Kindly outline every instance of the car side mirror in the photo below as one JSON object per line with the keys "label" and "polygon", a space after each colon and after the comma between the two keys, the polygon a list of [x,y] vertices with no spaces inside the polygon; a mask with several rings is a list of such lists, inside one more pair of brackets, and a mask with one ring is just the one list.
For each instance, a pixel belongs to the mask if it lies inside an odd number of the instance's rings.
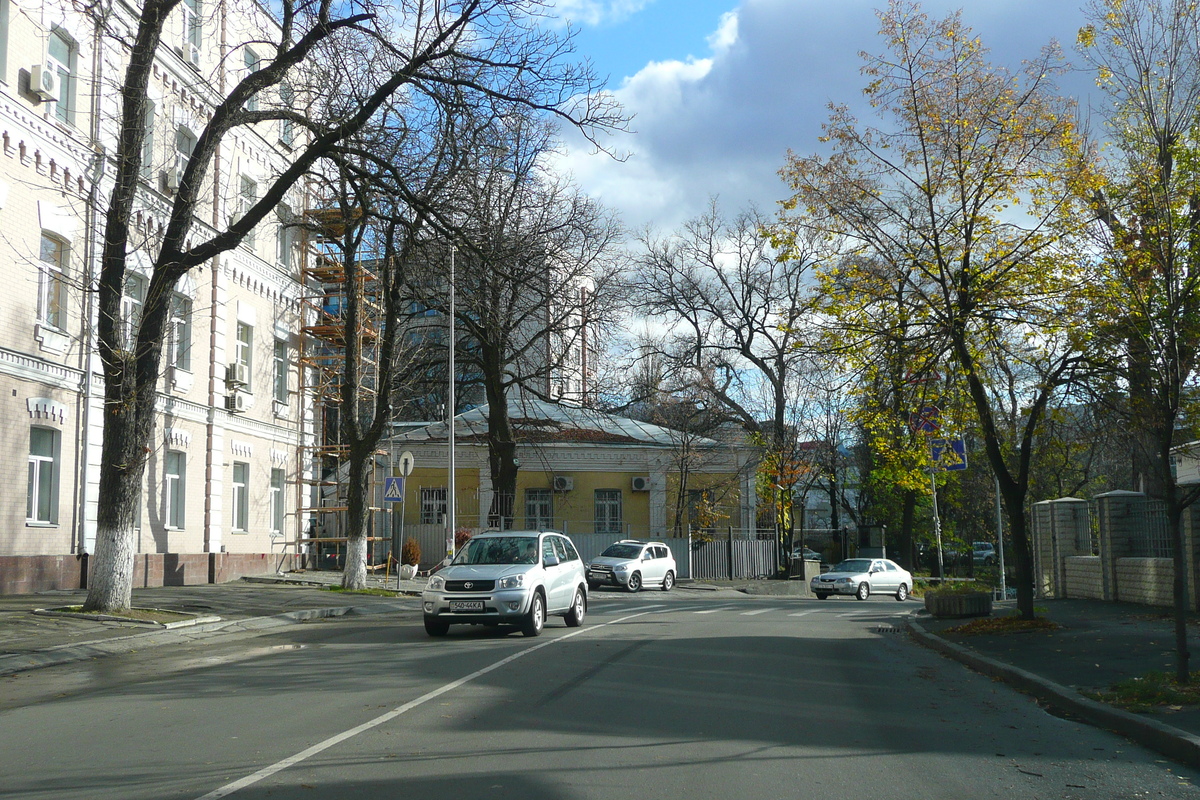
{"label": "car side mirror", "polygon": [[548,567],[560,565],[560,562],[556,554],[549,554],[544,557],[544,565]]}

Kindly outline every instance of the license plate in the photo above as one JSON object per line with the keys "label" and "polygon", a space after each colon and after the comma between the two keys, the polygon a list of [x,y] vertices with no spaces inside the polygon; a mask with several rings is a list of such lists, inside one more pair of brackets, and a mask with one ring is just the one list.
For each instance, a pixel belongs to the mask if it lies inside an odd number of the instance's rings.
{"label": "license plate", "polygon": [[477,611],[482,612],[484,609],[484,603],[480,600],[473,600],[469,601],[450,601],[450,610],[454,612],[462,612]]}

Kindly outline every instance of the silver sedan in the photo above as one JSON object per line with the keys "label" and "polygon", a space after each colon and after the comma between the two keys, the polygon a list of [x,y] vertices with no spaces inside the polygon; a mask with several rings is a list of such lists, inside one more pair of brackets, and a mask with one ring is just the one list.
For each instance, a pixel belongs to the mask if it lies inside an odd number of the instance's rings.
{"label": "silver sedan", "polygon": [[910,573],[888,559],[852,558],[839,563],[829,571],[813,578],[810,587],[814,595],[821,601],[834,594],[852,595],[861,600],[865,600],[873,593],[893,595],[898,601],[905,601],[914,583]]}

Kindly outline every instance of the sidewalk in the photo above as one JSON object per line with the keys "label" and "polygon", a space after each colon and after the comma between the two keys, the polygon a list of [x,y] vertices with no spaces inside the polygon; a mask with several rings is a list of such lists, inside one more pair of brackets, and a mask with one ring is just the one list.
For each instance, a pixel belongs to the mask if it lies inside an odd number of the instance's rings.
{"label": "sidewalk", "polygon": [[[403,581],[399,588],[406,596],[393,597],[331,592],[322,587],[340,583],[340,572],[310,572],[253,578],[224,584],[134,589],[132,605],[195,614],[192,620],[165,626],[134,622],[82,618],[72,615],[43,614],[37,611],[81,605],[87,593],[83,590],[0,596],[0,677],[31,669],[162,645],[215,633],[275,627],[314,618],[338,616],[351,613],[383,613],[400,610],[417,611],[416,597],[424,586],[425,580]],[[398,580],[394,576],[384,584],[383,576],[368,576],[370,587],[396,589]]]}
{"label": "sidewalk", "polygon": [[[888,606],[911,614],[909,626],[915,640],[992,677],[1005,681],[1067,715],[1122,734],[1181,763],[1200,768],[1200,707],[1135,714],[1086,699],[1079,691],[1107,686],[1154,670],[1174,672],[1174,627],[1166,609],[1078,600],[1038,600],[1037,609],[1060,627],[1050,632],[964,636],[947,630],[970,620],[938,620],[929,616],[917,600]],[[40,614],[33,611],[82,604],[85,591],[65,591],[31,595],[0,596],[0,677],[27,670],[189,640],[224,632],[273,628],[314,618],[404,611],[417,615],[423,579],[405,581],[399,586],[402,596],[347,595],[322,588],[340,582],[340,573],[318,571],[256,578],[223,584],[134,590],[133,606],[195,613],[191,624],[171,627]],[[737,591],[757,595],[798,593],[793,581],[713,582],[681,584],[679,590]],[[1200,627],[1189,628],[1194,667],[1200,670]],[[397,589],[396,577],[369,576],[371,587]],[[863,604],[850,600],[825,601],[864,606],[888,602],[874,598]],[[995,612],[1011,613],[1013,602],[1000,602]]]}

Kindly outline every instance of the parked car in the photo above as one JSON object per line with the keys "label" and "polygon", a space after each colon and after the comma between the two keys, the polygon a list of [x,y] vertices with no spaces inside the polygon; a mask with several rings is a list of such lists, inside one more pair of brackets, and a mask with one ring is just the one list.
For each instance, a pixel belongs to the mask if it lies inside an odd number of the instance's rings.
{"label": "parked car", "polygon": [[590,588],[595,589],[602,585],[622,586],[630,592],[637,592],[644,586],[658,586],[664,591],[668,591],[676,584],[677,566],[671,550],[661,542],[635,540],[621,540],[609,546],[588,565],[586,577]]}
{"label": "parked car", "polygon": [[802,550],[798,548],[792,552],[792,558],[795,559],[803,557],[804,560],[809,561],[822,561],[822,557],[821,554],[805,546]]}
{"label": "parked car", "polygon": [[563,616],[569,628],[582,625],[587,607],[587,584],[583,562],[571,540],[562,533],[543,531],[503,531],[477,534],[465,543],[448,566],[431,576],[422,594],[425,629],[430,636],[445,636],[451,624],[518,625],[526,636],[540,635],[548,615]]}
{"label": "parked car", "polygon": [[991,566],[996,562],[997,558],[995,548],[993,544],[989,542],[975,542],[973,545],[972,562],[977,565]]}
{"label": "parked car", "polygon": [[816,598],[823,600],[832,595],[840,594],[856,596],[858,600],[866,600],[872,593],[891,594],[900,602],[906,599],[913,584],[913,579],[910,573],[888,559],[853,558],[840,562],[827,572],[813,578],[809,585]]}

